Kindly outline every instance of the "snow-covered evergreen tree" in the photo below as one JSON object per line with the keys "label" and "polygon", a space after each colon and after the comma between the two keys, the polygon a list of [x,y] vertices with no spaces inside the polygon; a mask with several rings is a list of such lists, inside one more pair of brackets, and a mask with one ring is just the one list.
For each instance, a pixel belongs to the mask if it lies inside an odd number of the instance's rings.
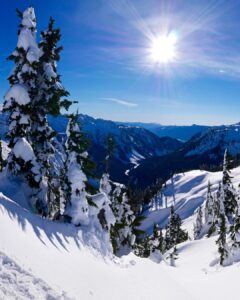
{"label": "snow-covered evergreen tree", "polygon": [[87,179],[86,175],[84,171],[84,164],[88,156],[87,149],[87,145],[80,129],[78,121],[78,114],[71,114],[69,117],[69,121],[67,131],[66,152],[65,173],[64,180],[65,192],[66,204],[65,215],[70,217],[73,224],[78,225],[87,225],[89,222],[89,207],[86,190],[86,185]]}
{"label": "snow-covered evergreen tree", "polygon": [[58,218],[63,210],[61,203],[62,201],[62,194],[59,177],[60,173],[54,166],[54,155],[56,151],[54,143],[55,131],[49,126],[47,118],[49,114],[56,116],[60,114],[60,109],[65,105],[67,109],[71,102],[66,100],[67,99],[62,100],[62,97],[68,96],[68,93],[61,84],[60,76],[57,71],[57,63],[60,58],[60,52],[63,48],[57,46],[61,36],[60,30],[54,28],[54,21],[51,17],[49,23],[47,30],[41,33],[42,40],[39,45],[41,51],[41,55],[39,60],[38,77],[38,94],[34,102],[34,111],[32,114],[32,128],[31,132],[34,150],[38,162],[41,168],[42,180],[40,193],[44,194],[44,199],[47,206],[47,215],[51,218]]}
{"label": "snow-covered evergreen tree", "polygon": [[207,237],[210,237],[216,233],[217,231],[218,226],[219,222],[219,199],[217,195],[218,194],[213,194],[213,205],[212,209],[211,222],[207,223]]}
{"label": "snow-covered evergreen tree", "polygon": [[203,220],[202,207],[200,206],[197,211],[197,215],[195,224],[194,225],[194,239],[199,239],[200,237],[203,226]]}
{"label": "snow-covered evergreen tree", "polygon": [[169,265],[173,267],[175,267],[175,262],[178,258],[178,253],[177,248],[175,245],[170,252],[169,252],[167,257],[166,257],[169,261]]}
{"label": "snow-covered evergreen tree", "polygon": [[2,172],[4,166],[4,162],[2,150],[2,142],[0,139],[0,172]]}
{"label": "snow-covered evergreen tree", "polygon": [[212,195],[211,189],[211,185],[210,182],[208,182],[207,195],[205,207],[204,213],[205,217],[205,223],[210,227],[212,224],[214,220],[214,199]]}
{"label": "snow-covered evergreen tree", "polygon": [[18,35],[18,41],[16,49],[14,51],[8,58],[15,63],[15,67],[9,78],[10,88],[5,96],[3,111],[8,113],[9,117],[9,130],[7,134],[7,137],[9,141],[9,146],[11,150],[8,156],[7,163],[7,167],[13,174],[22,176],[27,180],[30,187],[34,189],[33,194],[37,194],[40,185],[41,177],[40,169],[36,159],[36,157],[32,148],[31,133],[31,122],[34,100],[38,92],[37,88],[38,68],[41,52],[36,42],[36,21],[34,9],[30,7],[22,13],[18,12],[21,19]]}
{"label": "snow-covered evergreen tree", "polygon": [[107,194],[104,191],[102,180],[100,180],[100,193],[93,195],[90,196],[88,201],[89,205],[89,211],[90,225],[98,230],[100,230],[104,232],[108,239],[108,241],[112,244],[113,252],[114,250],[114,246],[111,240],[112,240],[111,235],[111,230],[115,224],[116,220],[111,207],[111,201]]}
{"label": "snow-covered evergreen tree", "polygon": [[231,250],[233,255],[237,254],[238,253],[239,255],[240,249],[240,216],[238,212],[237,211],[236,216],[234,222],[231,226],[230,228],[231,246]]}
{"label": "snow-covered evergreen tree", "polygon": [[234,188],[231,180],[230,171],[230,160],[227,149],[226,149],[224,154],[223,169],[222,185],[223,193],[223,200],[225,211],[225,213],[228,219],[232,219],[234,216],[235,211],[237,207],[236,194],[236,192]]}
{"label": "snow-covered evergreen tree", "polygon": [[229,251],[226,238],[227,233],[226,218],[224,214],[222,212],[220,215],[220,224],[218,236],[216,243],[218,246],[218,250],[220,257],[220,264],[223,265],[224,265],[225,262],[229,255]]}
{"label": "snow-covered evergreen tree", "polygon": [[57,71],[57,63],[60,59],[60,53],[64,47],[58,45],[61,37],[61,33],[59,28],[54,28],[54,19],[50,18],[49,24],[47,30],[41,32],[42,39],[39,45],[42,54],[40,58],[41,68],[41,75],[43,94],[43,105],[49,114],[56,116],[60,114],[61,107],[67,110],[72,103],[71,101],[62,98],[67,96],[70,94],[64,88],[61,83],[60,76]]}
{"label": "snow-covered evergreen tree", "polygon": [[150,248],[150,252],[152,253],[156,251],[160,251],[162,254],[164,250],[164,240],[162,231],[159,227],[158,224],[154,224],[153,230],[153,234],[150,236],[149,240]]}
{"label": "snow-covered evergreen tree", "polygon": [[147,235],[146,235],[140,239],[134,246],[134,251],[135,255],[144,258],[148,258],[151,254],[151,246],[150,237]]}
{"label": "snow-covered evergreen tree", "polygon": [[182,225],[182,221],[179,215],[175,213],[174,208],[175,207],[171,206],[171,211],[169,219],[169,222],[166,228],[165,238],[166,250],[170,249],[178,244],[187,240],[188,238],[188,234],[184,231],[182,230],[181,225]]}
{"label": "snow-covered evergreen tree", "polygon": [[115,217],[116,221],[114,225],[111,229],[111,235],[114,252],[118,255],[128,254],[132,249],[135,242],[136,236],[134,233],[134,222],[136,218],[133,212],[129,203],[129,199],[128,197],[127,190],[124,185],[112,182],[109,178],[109,174],[104,173],[102,177],[100,184],[100,191],[104,192],[110,200],[112,210]]}
{"label": "snow-covered evergreen tree", "polygon": [[116,143],[113,135],[111,134],[110,133],[107,137],[106,143],[107,153],[105,159],[105,167],[106,173],[109,173],[110,165],[111,160],[116,146]]}

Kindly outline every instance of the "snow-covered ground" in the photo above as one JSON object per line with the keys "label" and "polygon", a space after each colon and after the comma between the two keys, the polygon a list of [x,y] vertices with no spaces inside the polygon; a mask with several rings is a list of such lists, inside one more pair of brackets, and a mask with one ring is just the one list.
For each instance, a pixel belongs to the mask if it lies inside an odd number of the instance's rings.
{"label": "snow-covered ground", "polygon": [[29,299],[56,299],[61,300],[66,299],[70,299],[65,293],[59,294],[54,291],[47,283],[29,273],[24,270],[11,259],[3,253],[0,253],[0,299],[9,299],[7,300],[16,299],[20,300]]}
{"label": "snow-covered ground", "polygon": [[[170,267],[167,262],[163,261],[159,264],[155,263],[149,259],[142,259],[131,254],[120,259],[112,256],[98,232],[87,232],[72,225],[49,221],[33,214],[28,210],[26,204],[22,208],[23,200],[18,203],[18,197],[14,197],[14,201],[0,193],[0,299],[66,299],[70,298],[84,300],[92,299],[101,300],[123,299],[142,300],[160,299],[169,300],[209,300],[237,299],[239,292],[238,284],[240,272],[239,263],[223,268],[218,265],[215,241],[216,237],[194,241],[188,241],[178,246],[179,256],[176,262],[176,267]],[[184,223],[185,227],[192,230],[193,212],[198,205],[203,201],[208,180],[212,182],[215,189],[220,179],[220,173],[210,173],[202,171],[193,171],[184,174],[176,175],[174,181],[175,198],[177,211],[186,216]],[[158,210],[149,212],[149,218],[152,222],[145,221],[146,228],[154,221],[161,222],[167,209],[163,207]],[[168,197],[168,206],[173,200],[172,194],[173,186],[169,180],[165,193]],[[231,174],[239,178],[240,168],[236,168]],[[0,191],[3,186],[0,182]],[[234,184],[238,184],[237,178]]]}
{"label": "snow-covered ground", "polygon": [[[174,175],[173,179],[168,180],[166,184],[166,188],[163,188],[162,194],[160,194],[156,201],[158,209],[153,208],[146,212],[146,219],[141,228],[150,232],[155,222],[160,225],[163,229],[167,223],[171,205],[175,205],[175,211],[180,215],[183,220],[183,227],[188,230],[191,236],[193,229],[193,223],[195,219],[194,213],[199,206],[203,203],[206,198],[208,182],[210,182],[212,192],[216,191],[222,178],[222,172],[211,172],[198,170],[194,170],[188,172]],[[239,189],[238,185],[240,184],[240,167],[231,170],[232,181],[236,189]]]}

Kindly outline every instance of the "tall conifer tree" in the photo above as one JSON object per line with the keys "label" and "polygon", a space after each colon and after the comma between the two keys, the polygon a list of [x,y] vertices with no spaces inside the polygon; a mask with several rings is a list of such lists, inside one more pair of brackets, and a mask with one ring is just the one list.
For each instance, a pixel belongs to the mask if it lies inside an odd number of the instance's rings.
{"label": "tall conifer tree", "polygon": [[169,222],[167,226],[165,236],[166,250],[170,249],[178,244],[187,240],[188,238],[188,234],[184,231],[181,229],[182,221],[179,215],[175,213],[174,208],[175,207],[171,206],[171,210],[169,220]]}
{"label": "tall conifer tree", "polygon": [[197,215],[195,224],[194,225],[194,239],[199,239],[200,237],[203,226],[203,220],[202,207],[200,206],[197,211]]}
{"label": "tall conifer tree", "polygon": [[218,239],[217,239],[216,243],[218,246],[218,250],[220,257],[220,265],[224,265],[225,262],[229,255],[229,251],[226,239],[227,230],[226,223],[226,218],[224,214],[222,212],[220,215],[220,223]]}
{"label": "tall conifer tree", "polygon": [[66,202],[66,206],[65,215],[68,215],[71,219],[72,223],[76,225],[87,225],[89,222],[89,206],[87,196],[86,188],[87,178],[86,174],[88,159],[88,152],[87,154],[88,143],[80,129],[80,126],[78,122],[78,114],[70,114],[69,117],[69,121],[67,130],[66,153],[65,172],[64,181]]}
{"label": "tall conifer tree", "polygon": [[229,157],[227,149],[226,149],[224,154],[223,169],[222,185],[222,189],[223,195],[222,193],[225,212],[226,216],[230,219],[234,217],[234,214],[237,207],[236,194],[236,192],[234,188],[231,180],[232,178],[230,175],[230,157]]}
{"label": "tall conifer tree", "polygon": [[8,156],[7,163],[7,167],[13,174],[23,176],[28,182],[29,186],[35,190],[34,195],[40,186],[41,178],[40,169],[31,145],[32,144],[31,135],[31,128],[32,124],[31,120],[34,100],[37,94],[37,84],[39,61],[40,55],[41,53],[36,42],[36,21],[34,9],[30,7],[22,13],[18,11],[18,14],[21,19],[18,34],[18,41],[16,49],[8,58],[15,63],[15,67],[12,73],[9,77],[10,88],[5,97],[3,111],[8,113],[9,117],[9,130],[7,136],[9,142],[9,146],[11,150]]}

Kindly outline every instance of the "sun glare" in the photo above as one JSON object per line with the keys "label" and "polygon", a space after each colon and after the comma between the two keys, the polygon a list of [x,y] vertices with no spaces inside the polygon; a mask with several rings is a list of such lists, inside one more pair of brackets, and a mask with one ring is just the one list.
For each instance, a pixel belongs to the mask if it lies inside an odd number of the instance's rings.
{"label": "sun glare", "polygon": [[175,59],[177,55],[176,50],[177,38],[176,34],[172,33],[168,34],[170,35],[163,35],[156,38],[152,41],[152,44],[150,48],[150,54],[151,58],[154,62],[161,63],[167,63],[171,62]]}

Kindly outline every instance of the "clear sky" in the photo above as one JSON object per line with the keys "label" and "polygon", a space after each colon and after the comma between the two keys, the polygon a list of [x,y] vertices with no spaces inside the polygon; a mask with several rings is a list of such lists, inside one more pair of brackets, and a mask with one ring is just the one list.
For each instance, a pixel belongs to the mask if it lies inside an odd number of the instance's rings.
{"label": "clear sky", "polygon": [[16,48],[18,19],[15,12],[16,7],[23,11],[29,5],[33,5],[37,16],[38,32],[46,28],[49,16],[53,16],[62,32],[62,44],[64,48],[59,66],[59,70],[64,85],[69,91],[73,100],[78,100],[79,112],[93,116],[122,121],[131,121],[154,122],[165,124],[227,124],[240,122],[240,1],[236,0],[217,1],[203,0],[91,0],[8,0],[2,2],[0,14],[0,94],[2,99],[8,88],[7,77],[14,65],[5,58]]}

